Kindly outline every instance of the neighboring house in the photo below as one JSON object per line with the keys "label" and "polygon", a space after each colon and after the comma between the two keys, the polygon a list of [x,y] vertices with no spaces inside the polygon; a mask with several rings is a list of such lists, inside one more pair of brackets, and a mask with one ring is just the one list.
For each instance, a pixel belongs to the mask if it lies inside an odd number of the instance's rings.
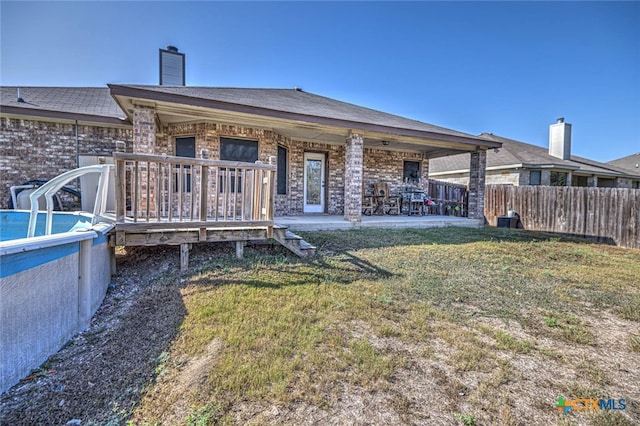
{"label": "neighboring house", "polygon": [[[502,143],[502,148],[488,151],[487,156],[486,183],[493,184],[570,186],[640,188],[640,171],[626,170],[614,164],[604,163],[577,156],[571,154],[571,124],[565,123],[563,119],[558,119],[558,122],[550,126],[549,149],[487,133],[479,135],[483,139]],[[465,184],[469,182],[468,153],[434,159],[430,163],[430,177],[440,180]]]}
{"label": "neighboring house", "polygon": [[0,208],[6,208],[10,197],[9,188],[32,180],[48,180],[62,173],[78,167],[82,162],[81,156],[111,156],[117,145],[125,145],[128,151],[132,151],[133,130],[131,124],[111,96],[108,88],[42,87],[2,87],[0,93]]}
{"label": "neighboring house", "polygon": [[10,186],[35,178],[48,179],[77,166],[80,154],[109,155],[124,144],[126,151],[143,154],[161,154],[238,161],[269,161],[273,156],[277,163],[277,195],[275,201],[275,215],[297,215],[314,213],[341,214],[349,221],[360,221],[363,188],[377,182],[388,182],[392,191],[397,191],[408,181],[425,186],[429,175],[429,162],[438,157],[466,153],[466,168],[471,170],[469,218],[482,218],[484,206],[484,180],[486,151],[501,147],[501,142],[456,131],[308,93],[298,89],[254,89],[110,84],[108,88],[79,88],[3,87],[1,102],[2,131],[0,150],[1,183],[0,196],[4,205]]}
{"label": "neighboring house", "polygon": [[640,176],[640,152],[607,162],[609,165],[626,170],[627,172],[635,174]]}

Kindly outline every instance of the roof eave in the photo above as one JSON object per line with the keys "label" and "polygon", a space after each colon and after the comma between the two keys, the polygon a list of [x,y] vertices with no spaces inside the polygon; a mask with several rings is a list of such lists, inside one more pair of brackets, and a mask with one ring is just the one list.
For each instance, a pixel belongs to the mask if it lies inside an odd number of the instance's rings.
{"label": "roof eave", "polygon": [[[222,101],[199,98],[183,95],[159,92],[115,84],[108,84],[112,95],[122,108],[122,104],[118,101],[117,96],[125,96],[135,98],[141,98],[154,101],[177,103],[185,105],[229,111],[311,123],[325,125],[404,136],[414,137],[466,144],[472,147],[488,149],[501,147],[503,143],[490,141],[482,138],[458,136],[434,132],[415,130],[347,120],[338,119],[313,115],[289,112]],[[123,108],[124,112],[129,115],[128,111]]]}
{"label": "roof eave", "polygon": [[[485,170],[487,171],[510,170],[516,170],[526,167],[522,164],[513,164],[511,165],[491,166],[487,166]],[[430,175],[439,175],[456,174],[460,174],[469,173],[470,169],[468,168],[464,168],[466,169],[451,170],[435,172],[429,172]]]}
{"label": "roof eave", "polygon": [[554,169],[569,170],[574,171],[581,169],[577,166],[573,166],[561,164],[545,163],[523,163],[522,166],[523,168],[534,169]]}
{"label": "roof eave", "polygon": [[56,119],[76,121],[124,126],[130,126],[131,122],[127,119],[121,119],[116,117],[112,117],[96,115],[50,110],[28,108],[9,106],[0,106],[0,113],[9,115],[33,117]]}

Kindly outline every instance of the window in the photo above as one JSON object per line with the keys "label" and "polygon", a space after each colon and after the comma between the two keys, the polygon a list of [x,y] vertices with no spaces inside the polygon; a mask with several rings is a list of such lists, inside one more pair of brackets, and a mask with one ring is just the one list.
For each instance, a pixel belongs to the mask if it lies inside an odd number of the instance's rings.
{"label": "window", "polygon": [[220,137],[220,160],[229,161],[237,161],[255,163],[258,159],[258,141],[254,140],[235,139]]}
{"label": "window", "polygon": [[541,171],[539,170],[533,170],[529,172],[529,185],[541,185]]}
{"label": "window", "polygon": [[553,186],[566,186],[567,182],[567,173],[563,172],[557,172],[553,171],[551,172],[550,173],[550,185]]}
{"label": "window", "polygon": [[420,162],[414,161],[404,161],[403,170],[403,182],[408,183],[419,183],[420,179]]}
{"label": "window", "polygon": [[175,137],[175,151],[176,151],[175,155],[181,157],[195,158],[195,137]]}
{"label": "window", "polygon": [[281,146],[278,146],[277,155],[277,194],[287,194],[287,149]]}
{"label": "window", "polygon": [[[175,152],[176,156],[182,157],[195,158],[195,137],[175,137]],[[181,189],[185,192],[191,192],[191,173],[190,166],[185,166],[182,170],[183,188]],[[174,191],[178,192],[178,177],[177,173],[179,173],[180,167],[176,165],[176,174],[174,187]]]}
{"label": "window", "polygon": [[588,176],[574,175],[572,177],[572,186],[579,187],[587,187],[588,185]]}
{"label": "window", "polygon": [[615,179],[613,178],[606,178],[598,177],[597,183],[597,187],[615,187]]}
{"label": "window", "polygon": [[[253,140],[237,139],[220,137],[220,160],[227,161],[234,161],[254,163],[258,160],[258,140]],[[236,169],[232,169],[220,168],[221,173],[219,187],[221,192],[225,192],[226,175],[228,174],[228,178],[230,183],[230,192],[235,192],[235,185],[237,179],[239,190],[242,186],[242,176],[235,177]]]}

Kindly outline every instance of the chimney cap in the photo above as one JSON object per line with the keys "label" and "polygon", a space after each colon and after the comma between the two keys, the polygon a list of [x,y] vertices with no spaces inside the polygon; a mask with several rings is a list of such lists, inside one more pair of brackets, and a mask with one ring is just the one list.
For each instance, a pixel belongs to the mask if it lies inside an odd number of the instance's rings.
{"label": "chimney cap", "polygon": [[561,117],[557,118],[557,123],[564,123],[565,120],[564,117]]}
{"label": "chimney cap", "polygon": [[178,48],[172,45],[168,45],[166,49],[166,50],[177,53],[179,51]]}

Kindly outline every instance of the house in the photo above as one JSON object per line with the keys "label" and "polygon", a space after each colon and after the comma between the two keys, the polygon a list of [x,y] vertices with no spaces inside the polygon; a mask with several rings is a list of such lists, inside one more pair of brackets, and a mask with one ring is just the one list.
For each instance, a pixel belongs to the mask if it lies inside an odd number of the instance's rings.
{"label": "house", "polygon": [[[486,184],[530,185],[576,186],[640,188],[640,170],[625,169],[616,164],[604,163],[577,156],[571,154],[571,124],[565,123],[563,119],[558,119],[558,122],[550,126],[549,149],[484,132],[479,137],[490,141],[503,143],[501,148],[488,151],[487,160]],[[430,176],[439,180],[467,184],[469,179],[468,154],[462,154],[432,159],[430,165]]]}
{"label": "house", "polygon": [[640,175],[640,152],[617,159],[606,163],[617,168],[620,168],[637,175]]}
{"label": "house", "polygon": [[2,87],[0,114],[2,126],[0,153],[0,198],[7,201],[9,187],[35,178],[48,179],[79,165],[78,158],[84,154],[108,156],[118,149],[139,154],[156,154],[248,162],[277,160],[275,215],[323,214],[344,215],[347,221],[360,222],[364,187],[377,182],[387,182],[395,192],[408,180],[425,185],[430,175],[430,161],[438,157],[462,154],[470,171],[469,218],[483,218],[485,164],[487,151],[502,147],[501,140],[475,136],[328,98],[296,89],[265,89],[109,84],[107,88],[39,87]]}

